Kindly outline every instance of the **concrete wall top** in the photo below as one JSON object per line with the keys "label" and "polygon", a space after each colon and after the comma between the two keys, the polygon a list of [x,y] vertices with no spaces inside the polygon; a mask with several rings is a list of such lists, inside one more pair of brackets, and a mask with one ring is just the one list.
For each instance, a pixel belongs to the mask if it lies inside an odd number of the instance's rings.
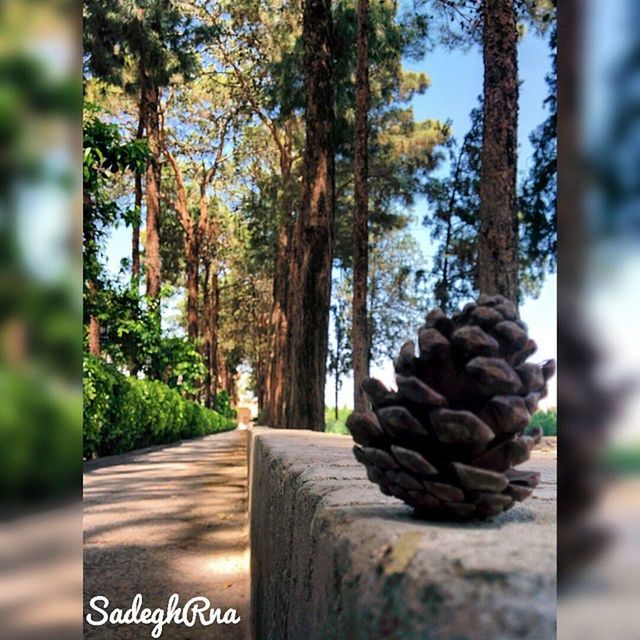
{"label": "concrete wall top", "polygon": [[351,437],[292,430],[253,429],[250,434],[251,480],[252,614],[255,640],[330,640],[391,638],[401,640],[509,640],[517,637],[538,640],[555,638],[556,600],[556,500],[555,447],[548,440],[524,467],[542,471],[541,483],[531,498],[491,522],[458,524],[425,522],[413,519],[411,509],[399,501],[383,495],[366,477],[364,468],[353,459]]}

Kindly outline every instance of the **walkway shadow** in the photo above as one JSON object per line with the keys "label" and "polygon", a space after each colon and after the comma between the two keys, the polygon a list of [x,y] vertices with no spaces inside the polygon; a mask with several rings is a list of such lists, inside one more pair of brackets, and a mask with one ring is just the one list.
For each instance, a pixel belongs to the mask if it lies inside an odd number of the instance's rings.
{"label": "walkway shadow", "polygon": [[[141,592],[145,607],[165,609],[169,596],[179,593],[181,603],[196,595],[206,596],[217,609],[235,608],[242,619],[241,624],[191,628],[167,626],[162,637],[181,639],[203,638],[232,640],[249,637],[246,431],[233,431],[165,447],[156,447],[88,464],[84,478],[84,517],[85,615],[91,596],[102,595],[109,597],[112,607],[129,608],[134,595]],[[152,627],[105,626],[93,627],[85,623],[85,638],[117,638],[148,637]]]}

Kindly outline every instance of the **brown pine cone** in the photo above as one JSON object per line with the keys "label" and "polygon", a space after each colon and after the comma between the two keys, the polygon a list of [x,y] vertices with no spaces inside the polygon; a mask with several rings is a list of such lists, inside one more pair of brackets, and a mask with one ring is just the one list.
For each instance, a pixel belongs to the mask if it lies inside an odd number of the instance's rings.
{"label": "brown pine cone", "polygon": [[528,337],[526,325],[520,320],[516,307],[505,297],[481,295],[476,302],[467,304],[462,311],[449,317],[440,309],[430,312],[418,335],[418,353],[413,340],[404,344],[394,363],[398,390],[392,391],[375,379],[367,378],[362,384],[373,405],[373,412],[352,413],[346,423],[355,441],[354,453],[358,461],[366,466],[369,479],[379,485],[382,492],[399,498],[414,508],[418,516],[428,519],[487,519],[507,510],[530,495],[539,481],[539,473],[513,469],[529,458],[531,450],[543,438],[540,429],[525,432],[540,399],[547,394],[546,382],[555,372],[555,361],[533,364],[525,361],[537,349],[536,343]]}

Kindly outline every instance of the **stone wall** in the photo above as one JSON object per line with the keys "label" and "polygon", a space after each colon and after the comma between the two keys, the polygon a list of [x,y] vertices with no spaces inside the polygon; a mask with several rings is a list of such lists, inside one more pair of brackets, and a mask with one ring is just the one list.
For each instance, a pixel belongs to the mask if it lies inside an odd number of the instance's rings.
{"label": "stone wall", "polygon": [[542,640],[555,638],[556,601],[555,596],[555,448],[547,442],[526,466],[542,472],[542,480],[533,497],[492,522],[469,524],[423,523],[412,518],[410,509],[395,499],[383,496],[366,478],[364,470],[353,458],[350,437],[307,432],[257,429],[250,432],[252,626],[255,640],[374,640],[378,638],[413,640],[509,640],[519,638]]}

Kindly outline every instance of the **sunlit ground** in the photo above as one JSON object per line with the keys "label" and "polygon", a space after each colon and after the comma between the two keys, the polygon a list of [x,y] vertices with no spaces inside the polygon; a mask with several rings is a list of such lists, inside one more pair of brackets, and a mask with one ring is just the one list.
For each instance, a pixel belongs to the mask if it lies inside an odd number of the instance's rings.
{"label": "sunlit ground", "polygon": [[[128,608],[137,592],[143,594],[144,606],[166,608],[167,599],[174,593],[179,594],[181,603],[197,595],[206,596],[217,609],[236,608],[243,622],[233,627],[172,627],[165,632],[172,638],[244,638],[249,620],[248,593],[249,553],[248,545],[246,431],[237,430],[184,442],[177,446],[160,447],[95,461],[87,465],[84,484],[84,593],[86,602],[96,595],[105,595],[115,606]],[[87,627],[84,632],[87,638],[131,638],[130,631],[125,627]]]}

